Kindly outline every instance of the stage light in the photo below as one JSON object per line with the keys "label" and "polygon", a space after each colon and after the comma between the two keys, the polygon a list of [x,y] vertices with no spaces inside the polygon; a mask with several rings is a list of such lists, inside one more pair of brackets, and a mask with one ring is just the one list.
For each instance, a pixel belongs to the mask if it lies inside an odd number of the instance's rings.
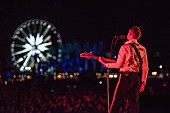
{"label": "stage light", "polygon": [[161,65],[159,65],[159,68],[162,69],[164,67]]}
{"label": "stage light", "polygon": [[114,78],[117,78],[119,76],[116,74],[114,74]]}
{"label": "stage light", "polygon": [[26,76],[29,81],[32,77],[31,76],[31,75],[28,75]]}
{"label": "stage light", "polygon": [[150,73],[154,76],[157,75],[157,72],[155,71]]}
{"label": "stage light", "polygon": [[102,83],[102,81],[99,81],[100,86]]}
{"label": "stage light", "polygon": [[111,74],[110,73],[109,78],[113,78],[115,76]]}
{"label": "stage light", "polygon": [[166,73],[167,78],[169,75],[169,73]]}
{"label": "stage light", "polygon": [[9,82],[5,81],[5,85],[9,84],[7,83]]}

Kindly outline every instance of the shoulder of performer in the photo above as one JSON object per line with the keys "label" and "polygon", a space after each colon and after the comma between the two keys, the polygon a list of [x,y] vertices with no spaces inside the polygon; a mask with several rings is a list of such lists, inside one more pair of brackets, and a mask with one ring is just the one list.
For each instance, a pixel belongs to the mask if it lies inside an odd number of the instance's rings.
{"label": "shoulder of performer", "polygon": [[124,52],[128,52],[129,48],[130,50],[130,45],[128,44],[123,44],[120,48],[119,52],[126,51]]}

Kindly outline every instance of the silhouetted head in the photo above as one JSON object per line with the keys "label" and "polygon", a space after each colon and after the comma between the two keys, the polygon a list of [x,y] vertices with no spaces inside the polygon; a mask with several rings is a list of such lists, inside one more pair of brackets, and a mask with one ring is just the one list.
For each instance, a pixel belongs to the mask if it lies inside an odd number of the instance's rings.
{"label": "silhouetted head", "polygon": [[130,29],[127,35],[127,40],[135,39],[139,39],[140,38],[142,34],[141,30],[138,26],[134,26],[131,28]]}

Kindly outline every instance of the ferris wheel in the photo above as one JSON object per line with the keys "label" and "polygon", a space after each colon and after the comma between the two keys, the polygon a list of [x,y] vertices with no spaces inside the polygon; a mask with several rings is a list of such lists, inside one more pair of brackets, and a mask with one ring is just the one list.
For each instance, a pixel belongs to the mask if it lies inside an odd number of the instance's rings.
{"label": "ferris wheel", "polygon": [[34,71],[39,72],[43,74],[46,73],[46,74],[55,72],[56,68],[56,63],[60,63],[62,59],[62,40],[60,35],[55,26],[49,22],[44,20],[38,19],[31,19],[21,24],[15,31],[12,37],[11,50],[11,60],[14,66],[21,72],[30,71]]}

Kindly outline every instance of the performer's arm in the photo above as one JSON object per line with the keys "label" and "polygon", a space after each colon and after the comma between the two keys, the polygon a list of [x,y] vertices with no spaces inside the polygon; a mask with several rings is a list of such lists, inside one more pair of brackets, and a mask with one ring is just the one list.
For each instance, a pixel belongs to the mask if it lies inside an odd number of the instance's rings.
{"label": "performer's arm", "polygon": [[148,73],[149,70],[148,65],[147,55],[145,55],[143,59],[142,57],[142,63],[143,61],[142,66],[142,82],[144,82],[146,84]]}
{"label": "performer's arm", "polygon": [[109,58],[101,57],[101,58],[104,62],[115,63],[116,63],[116,60],[111,59]]}
{"label": "performer's arm", "polygon": [[[142,59],[142,76],[141,85],[139,91],[140,92],[144,91],[146,84],[148,73],[149,70],[148,65],[147,52],[144,57]],[[146,52],[146,51],[145,50],[145,52]]]}
{"label": "performer's arm", "polygon": [[[110,68],[120,68],[122,65],[125,57],[124,57],[126,52],[125,51],[124,47],[121,47],[119,51],[117,60],[115,62],[115,60],[112,62],[108,62],[104,61],[102,57],[99,57],[99,62],[103,64],[105,66],[103,67]],[[109,61],[109,60],[108,59],[108,61]]]}

